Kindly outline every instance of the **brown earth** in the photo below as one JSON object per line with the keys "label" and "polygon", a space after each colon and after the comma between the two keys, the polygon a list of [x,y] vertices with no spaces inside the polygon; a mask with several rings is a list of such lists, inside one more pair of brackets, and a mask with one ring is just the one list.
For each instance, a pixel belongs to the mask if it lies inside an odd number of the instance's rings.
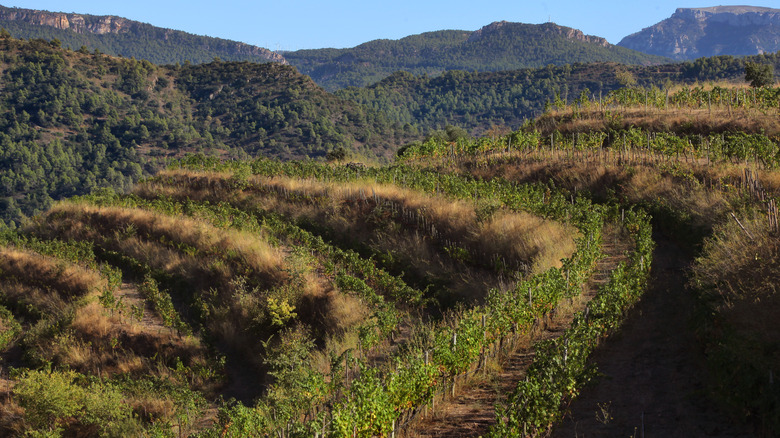
{"label": "brown earth", "polygon": [[[510,355],[502,362],[500,369],[495,365],[484,374],[476,376],[459,388],[454,399],[448,399],[436,405],[436,410],[426,417],[418,420],[410,425],[403,435],[409,437],[450,437],[479,436],[484,435],[495,420],[495,405],[503,400],[514,388],[517,382],[523,379],[534,358],[532,343],[527,344]],[[558,337],[568,328],[575,313],[584,309],[587,304],[596,294],[600,286],[608,281],[609,274],[620,261],[626,260],[625,252],[629,250],[631,243],[619,238],[616,230],[608,229],[603,240],[602,249],[607,256],[598,262],[596,272],[585,287],[580,297],[559,307],[553,316],[534,333],[532,340],[536,341]]]}
{"label": "brown earth", "polygon": [[630,312],[620,330],[604,342],[592,356],[603,376],[592,382],[569,407],[569,414],[552,432],[553,437],[739,437],[757,436],[755,432],[737,424],[728,416],[718,410],[705,395],[704,357],[694,332],[691,322],[696,305],[694,296],[686,289],[684,271],[691,261],[681,249],[669,241],[659,240],[655,252],[650,287],[641,300]]}

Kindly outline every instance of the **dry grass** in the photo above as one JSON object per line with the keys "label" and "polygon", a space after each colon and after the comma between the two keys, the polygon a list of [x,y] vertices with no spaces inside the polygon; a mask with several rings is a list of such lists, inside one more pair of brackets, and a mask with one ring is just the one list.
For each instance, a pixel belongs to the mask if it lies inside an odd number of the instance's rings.
{"label": "dry grass", "polygon": [[24,306],[29,306],[33,308],[33,312],[38,312],[49,315],[59,315],[68,308],[68,302],[62,299],[59,294],[34,286],[22,283],[18,281],[6,279],[0,282],[0,294],[6,300],[19,303]]}
{"label": "dry grass", "polygon": [[[574,250],[575,229],[555,222],[544,221],[529,214],[499,210],[492,214],[478,214],[476,207],[470,203],[426,194],[392,185],[362,182],[348,183],[326,183],[314,180],[253,177],[245,190],[236,190],[230,181],[231,175],[227,173],[199,172],[177,170],[163,172],[154,179],[136,187],[135,194],[147,198],[166,197],[213,202],[229,202],[240,208],[251,209],[261,206],[265,210],[274,211],[296,220],[305,219],[328,227],[347,243],[358,242],[371,246],[375,251],[392,254],[404,263],[404,270],[412,282],[422,279],[435,282],[441,290],[436,296],[446,307],[457,302],[479,300],[489,288],[500,286],[501,280],[494,270],[463,263],[460,259],[452,258],[442,249],[446,240],[468,250],[471,260],[492,266],[495,259],[503,260],[510,269],[522,269],[526,272],[537,272],[552,266],[560,266],[560,260],[570,256]],[[414,222],[400,220],[403,210],[426,218],[429,227],[427,231]],[[434,225],[437,235],[434,239],[430,234],[430,224]]]}
{"label": "dry grass", "polygon": [[707,289],[712,289],[720,295],[725,306],[729,306],[733,300],[757,300],[778,294],[778,280],[780,280],[780,243],[775,236],[771,236],[764,218],[751,219],[743,218],[739,220],[748,232],[743,231],[736,221],[730,221],[718,227],[712,237],[705,244],[701,255],[697,260],[691,275],[695,282]]}
{"label": "dry grass", "polygon": [[483,246],[485,252],[490,251],[507,256],[515,262],[527,260],[531,260],[530,273],[539,273],[553,266],[558,267],[562,266],[561,260],[572,255],[577,248],[572,238],[577,234],[576,229],[526,213],[501,213],[494,216],[480,227],[479,232],[475,237],[475,242]]}
{"label": "dry grass", "polygon": [[[270,284],[282,282],[287,276],[284,271],[284,258],[281,251],[272,247],[262,236],[236,230],[219,229],[205,222],[186,217],[175,217],[137,208],[99,207],[81,203],[59,203],[53,207],[39,224],[37,232],[42,234],[100,241],[110,240],[122,250],[149,262],[150,265],[168,270],[191,271],[195,269],[193,260],[206,260],[207,266],[200,266],[206,270],[218,271],[224,268],[222,264],[214,262],[213,257],[232,263],[232,271],[220,272],[225,279],[249,269]],[[189,257],[176,248],[181,246],[189,247],[196,257]],[[173,242],[167,245],[159,243]]]}
{"label": "dry grass", "polygon": [[777,123],[778,114],[777,110],[763,111],[756,109],[714,107],[710,109],[706,108],[672,108],[666,109],[635,107],[617,107],[604,110],[593,109],[589,110],[578,110],[576,118],[570,110],[554,111],[539,117],[535,122],[535,126],[545,135],[549,135],[556,130],[565,133],[596,131],[603,131],[608,128],[617,129],[627,129],[631,127],[637,127],[649,130],[691,134],[704,134],[728,132],[764,133],[769,136],[780,135],[780,127]]}
{"label": "dry grass", "polygon": [[[53,258],[11,248],[0,248],[0,268],[6,278],[0,285],[0,291],[5,299],[32,306],[44,315],[62,315],[73,313],[62,321],[66,324],[52,338],[48,331],[32,327],[26,330],[26,346],[39,358],[86,373],[111,375],[115,373],[138,375],[154,374],[156,361],[171,361],[178,357],[188,361],[204,361],[206,352],[196,339],[188,337],[179,339],[169,331],[154,332],[135,322],[119,312],[110,312],[95,301],[97,293],[107,287],[107,282],[97,272]],[[88,299],[74,304],[73,299],[84,297]]]}
{"label": "dry grass", "polygon": [[[174,374],[166,367],[161,367],[156,364],[172,364],[178,357],[188,366],[195,364],[205,365],[207,352],[197,339],[190,336],[179,337],[168,331],[151,330],[118,312],[111,312],[94,301],[76,309],[72,321],[53,339],[39,339],[30,347],[37,351],[38,356],[82,373],[103,376],[110,376],[116,374],[138,376],[152,376],[160,378],[170,378]],[[196,387],[207,382],[194,381]]]}
{"label": "dry grass", "polygon": [[[269,178],[253,176],[249,189],[242,191],[231,190],[229,183],[230,173],[203,173],[177,170],[163,173],[153,182],[142,185],[135,192],[144,198],[163,195],[201,200],[226,200],[241,204],[260,204],[267,210],[273,210],[294,218],[306,217],[327,223],[338,232],[347,235],[355,232],[356,223],[372,221],[378,226],[393,220],[390,212],[382,212],[378,218],[372,210],[377,203],[393,203],[398,210],[412,211],[425,216],[427,221],[435,226],[438,235],[463,244],[481,253],[499,256],[513,265],[533,266],[535,271],[559,265],[560,259],[568,257],[574,252],[573,228],[550,221],[544,221],[530,214],[502,211],[494,217],[481,221],[473,204],[440,196],[433,196],[394,185],[369,183],[363,181],[347,183],[331,183],[282,177]],[[295,193],[317,199],[312,202],[288,201],[275,193]],[[355,201],[366,198],[368,207],[361,207],[361,203]],[[263,196],[258,189],[271,194]],[[399,228],[409,228],[415,225],[407,225]],[[489,244],[484,243],[485,237],[490,240]],[[501,228],[511,232],[501,233]]]}
{"label": "dry grass", "polygon": [[[723,336],[728,340],[720,342],[718,348],[733,348],[745,357],[733,358],[746,363],[762,363],[770,369],[780,368],[780,352],[776,347],[780,342],[780,327],[777,322],[780,311],[780,253],[780,242],[777,236],[770,233],[764,218],[758,217],[753,219],[743,218],[739,219],[751,237],[734,221],[719,226],[714,234],[705,244],[701,256],[697,258],[691,270],[691,283],[705,292],[723,324],[718,324],[715,328],[733,332],[733,336]],[[723,347],[723,342],[739,342],[738,346],[727,344]]]}
{"label": "dry grass", "polygon": [[26,284],[46,290],[54,290],[59,297],[49,297],[35,293],[25,298],[33,302],[37,302],[46,307],[50,307],[52,303],[47,306],[45,302],[59,299],[68,301],[74,298],[86,296],[99,291],[107,287],[107,283],[97,272],[60,260],[35,253],[12,248],[0,247],[0,273],[5,281],[15,281],[22,284]]}
{"label": "dry grass", "polygon": [[[450,166],[442,167],[442,171],[468,172],[486,178],[501,176],[514,181],[525,182],[544,180],[553,180],[557,186],[576,191],[584,190],[597,195],[605,196],[611,193],[632,204],[654,204],[689,215],[692,226],[710,229],[716,224],[725,220],[731,193],[712,189],[700,183],[691,183],[694,176],[700,180],[717,181],[719,176],[725,178],[736,177],[742,173],[737,166],[721,165],[716,166],[690,165],[684,174],[671,172],[669,167],[635,163],[631,165],[569,160],[562,155],[541,160],[517,154],[513,154],[485,165],[478,159],[462,162],[454,171]],[[774,181],[774,177],[766,176],[768,181]]]}

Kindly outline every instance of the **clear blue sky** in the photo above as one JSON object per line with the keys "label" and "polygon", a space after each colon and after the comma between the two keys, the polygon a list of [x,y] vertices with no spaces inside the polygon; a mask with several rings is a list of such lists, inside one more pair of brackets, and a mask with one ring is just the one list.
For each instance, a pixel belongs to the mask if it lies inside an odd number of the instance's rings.
{"label": "clear blue sky", "polygon": [[[351,0],[278,0],[271,1],[233,0],[210,1],[200,0],[132,0],[117,1],[95,0],[7,0],[0,2],[3,6],[98,15],[116,15],[162,27],[245,42],[275,50],[294,50],[303,48],[350,47],[375,39],[396,39],[423,32],[446,29],[475,30],[494,21],[502,20],[529,23],[553,22],[582,30],[586,33],[603,37],[615,45],[625,36],[638,31],[670,16],[677,7],[702,7],[719,5],[713,2],[692,0],[677,1],[597,0],[499,0],[447,0],[399,0],[374,2]],[[780,8],[780,0],[763,1],[751,0],[750,5]],[[747,4],[743,1],[729,4]]]}

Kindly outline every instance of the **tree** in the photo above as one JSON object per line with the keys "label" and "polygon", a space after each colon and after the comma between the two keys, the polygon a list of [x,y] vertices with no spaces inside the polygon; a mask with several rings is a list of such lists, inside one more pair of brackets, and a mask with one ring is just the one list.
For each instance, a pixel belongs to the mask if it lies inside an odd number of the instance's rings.
{"label": "tree", "polygon": [[339,146],[327,152],[326,157],[327,161],[343,161],[349,156],[349,152],[344,146]]}
{"label": "tree", "polygon": [[751,87],[756,88],[770,86],[774,83],[774,77],[773,66],[769,64],[760,64],[752,62],[745,62],[745,80],[750,82]]}

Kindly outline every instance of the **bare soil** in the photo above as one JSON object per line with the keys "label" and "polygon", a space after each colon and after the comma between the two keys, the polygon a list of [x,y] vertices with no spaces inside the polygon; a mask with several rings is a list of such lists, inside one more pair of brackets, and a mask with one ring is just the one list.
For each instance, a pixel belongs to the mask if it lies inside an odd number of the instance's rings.
{"label": "bare soil", "polygon": [[[475,377],[458,389],[455,399],[449,399],[437,405],[434,412],[410,425],[403,434],[408,437],[463,437],[484,435],[495,421],[495,405],[503,400],[514,388],[517,382],[523,379],[534,358],[533,346],[529,343],[508,356],[499,369],[489,370],[483,375]],[[596,272],[585,287],[580,297],[558,308],[553,317],[549,318],[534,334],[532,341],[556,338],[568,328],[575,313],[584,309],[587,304],[596,294],[600,286],[608,281],[609,274],[620,261],[626,260],[625,254],[630,248],[631,243],[620,239],[616,230],[608,230],[601,249],[608,255],[598,263]]]}
{"label": "bare soil", "polygon": [[696,300],[685,287],[684,270],[691,261],[679,247],[662,239],[657,241],[650,286],[640,302],[632,309],[621,329],[602,344],[592,356],[603,376],[592,382],[569,407],[569,414],[552,432],[552,437],[740,437],[755,436],[755,433],[737,424],[717,409],[705,396],[704,356],[691,324]]}

